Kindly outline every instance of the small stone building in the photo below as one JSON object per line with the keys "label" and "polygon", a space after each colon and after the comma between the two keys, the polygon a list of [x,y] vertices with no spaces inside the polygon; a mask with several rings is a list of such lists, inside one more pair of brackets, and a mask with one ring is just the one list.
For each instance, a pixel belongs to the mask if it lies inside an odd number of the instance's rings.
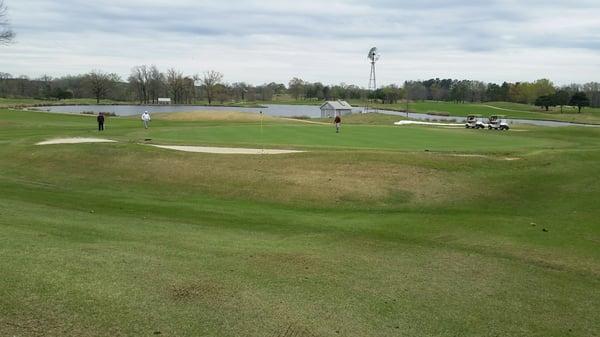
{"label": "small stone building", "polygon": [[348,102],[340,100],[335,101],[327,101],[320,107],[321,111],[321,118],[330,118],[335,116],[339,116],[352,114],[352,106]]}

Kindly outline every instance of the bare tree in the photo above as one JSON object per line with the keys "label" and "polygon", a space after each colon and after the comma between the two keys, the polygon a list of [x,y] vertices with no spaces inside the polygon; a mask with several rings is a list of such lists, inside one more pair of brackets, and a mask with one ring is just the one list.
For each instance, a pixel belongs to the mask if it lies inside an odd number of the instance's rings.
{"label": "bare tree", "polygon": [[132,70],[130,75],[128,81],[131,87],[134,91],[140,103],[145,104],[149,102],[148,86],[149,76],[149,71],[147,65],[143,65],[139,66],[135,66]]}
{"label": "bare tree", "polygon": [[596,82],[591,82],[583,85],[583,90],[589,98],[590,100],[590,106],[595,107],[600,107],[600,83]]}
{"label": "bare tree", "polygon": [[96,70],[94,70],[85,76],[85,82],[93,96],[94,96],[99,104],[100,99],[106,98],[110,91],[120,79],[118,75],[113,73],[112,74],[106,73]]}
{"label": "bare tree", "polygon": [[10,27],[8,19],[8,11],[6,6],[4,0],[0,0],[0,44],[7,44],[11,42],[14,38],[15,34]]}
{"label": "bare tree", "polygon": [[148,94],[150,99],[152,103],[158,103],[158,98],[162,96],[160,95],[165,92],[165,77],[163,73],[161,73],[157,67],[153,65],[148,70]]}
{"label": "bare tree", "polygon": [[215,96],[217,86],[220,84],[223,78],[223,74],[216,71],[211,70],[204,73],[201,81],[204,87],[208,102],[209,106],[211,104]]}
{"label": "bare tree", "polygon": [[195,97],[195,82],[194,78],[189,76],[185,76],[180,72],[179,72],[174,69],[169,69],[166,74],[166,84],[171,97],[176,104],[188,104],[192,103]]}
{"label": "bare tree", "polygon": [[31,83],[30,79],[26,76],[25,75],[21,75],[16,79],[16,83],[15,94],[24,97],[27,95],[28,88],[29,88]]}
{"label": "bare tree", "polygon": [[246,95],[249,89],[249,85],[244,82],[237,82],[232,84],[232,94],[233,98],[237,101],[245,101],[247,96]]}
{"label": "bare tree", "polygon": [[183,79],[182,85],[183,83],[183,99],[184,103],[188,104],[192,104],[195,98],[195,81],[193,77],[187,76]]}
{"label": "bare tree", "polygon": [[183,73],[179,72],[172,68],[167,70],[166,77],[166,85],[171,98],[175,104],[180,103],[183,92],[182,84],[183,80]]}

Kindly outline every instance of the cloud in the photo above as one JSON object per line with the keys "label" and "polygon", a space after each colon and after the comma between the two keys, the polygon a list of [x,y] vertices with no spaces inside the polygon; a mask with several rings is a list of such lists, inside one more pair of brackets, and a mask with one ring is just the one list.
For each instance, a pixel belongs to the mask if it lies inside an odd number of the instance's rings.
{"label": "cloud", "polygon": [[[36,76],[46,73],[54,75],[85,72],[97,68],[120,73],[125,77],[132,66],[143,63],[156,64],[162,68],[176,67],[190,74],[212,68],[224,72],[228,80],[258,83],[270,81],[286,82],[293,76],[330,83],[344,82],[362,84],[369,78],[365,52],[376,44],[382,52],[379,77],[384,84],[432,76],[467,77],[490,81],[525,80],[546,77],[565,82],[593,80],[592,75],[600,73],[600,66],[596,60],[600,53],[600,40],[595,32],[600,31],[600,2],[581,0],[575,5],[570,1],[512,0],[469,1],[461,0],[431,0],[413,1],[379,0],[362,1],[350,0],[317,1],[235,0],[226,1],[160,0],[151,2],[139,0],[102,0],[91,2],[80,0],[7,0],[13,25],[18,34],[18,43],[4,48],[0,69],[9,73]],[[570,60],[571,68],[564,67]]]}

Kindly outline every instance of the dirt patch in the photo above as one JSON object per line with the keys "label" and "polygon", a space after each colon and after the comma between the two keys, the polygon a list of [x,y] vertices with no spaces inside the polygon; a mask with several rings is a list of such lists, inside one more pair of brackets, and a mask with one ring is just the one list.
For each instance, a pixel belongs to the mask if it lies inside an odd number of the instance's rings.
{"label": "dirt patch", "polygon": [[213,283],[199,281],[187,284],[171,285],[168,290],[169,297],[176,301],[210,300],[221,298],[227,293],[224,288]]}
{"label": "dirt patch", "polygon": [[40,142],[36,143],[36,145],[47,145],[68,144],[92,143],[113,143],[117,141],[107,139],[95,138],[85,138],[75,137],[73,138],[65,138],[53,139]]}
{"label": "dirt patch", "polygon": [[316,337],[316,335],[311,332],[306,328],[298,324],[293,323],[289,325],[279,332],[274,335],[274,337]]}
{"label": "dirt patch", "polygon": [[199,153],[224,154],[244,154],[248,155],[273,154],[283,154],[300,153],[305,151],[289,150],[263,149],[243,148],[208,147],[194,146],[178,146],[156,145],[150,145],[158,148],[167,149],[186,152]]}

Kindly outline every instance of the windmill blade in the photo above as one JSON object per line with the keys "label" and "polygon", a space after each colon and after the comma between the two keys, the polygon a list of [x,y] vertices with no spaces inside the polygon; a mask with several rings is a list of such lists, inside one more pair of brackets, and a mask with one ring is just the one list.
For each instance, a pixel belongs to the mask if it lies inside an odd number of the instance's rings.
{"label": "windmill blade", "polygon": [[376,58],[377,53],[377,49],[378,48],[374,47],[370,49],[368,56],[369,59],[374,60],[375,56]]}

